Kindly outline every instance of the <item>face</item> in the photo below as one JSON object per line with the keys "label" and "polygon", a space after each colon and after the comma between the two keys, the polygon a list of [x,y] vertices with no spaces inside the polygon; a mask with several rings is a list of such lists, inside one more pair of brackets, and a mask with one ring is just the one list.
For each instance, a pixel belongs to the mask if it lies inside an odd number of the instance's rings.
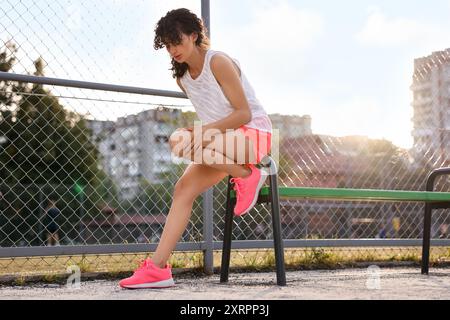
{"label": "face", "polygon": [[182,39],[181,43],[176,45],[172,44],[168,44],[167,43],[166,48],[171,58],[172,58],[179,63],[182,63],[186,61],[188,57],[190,57],[191,54],[194,49],[195,45],[195,41],[197,40],[197,35],[193,34],[189,36],[185,34],[182,34]]}

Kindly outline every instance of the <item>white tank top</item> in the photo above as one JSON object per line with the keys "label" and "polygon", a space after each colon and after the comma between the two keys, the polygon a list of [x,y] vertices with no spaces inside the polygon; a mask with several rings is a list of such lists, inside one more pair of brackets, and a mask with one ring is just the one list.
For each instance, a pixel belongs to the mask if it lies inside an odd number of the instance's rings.
{"label": "white tank top", "polygon": [[224,54],[232,60],[236,64],[240,71],[241,75],[241,82],[250,107],[252,115],[252,120],[245,126],[267,132],[272,132],[272,124],[266,112],[257,98],[254,90],[248,81],[242,70],[238,61],[230,57],[226,54],[222,52],[209,49],[206,53],[204,64],[201,74],[194,80],[188,70],[180,80],[180,81],[194,107],[199,118],[204,125],[221,120],[229,115],[235,110],[223,92],[221,87],[217,81],[210,67],[210,63],[211,59],[215,54],[220,53]]}

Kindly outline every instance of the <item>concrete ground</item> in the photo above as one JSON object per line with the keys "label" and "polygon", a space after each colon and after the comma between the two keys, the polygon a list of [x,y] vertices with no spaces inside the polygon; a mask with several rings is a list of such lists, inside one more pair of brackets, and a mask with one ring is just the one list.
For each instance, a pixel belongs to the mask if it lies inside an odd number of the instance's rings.
{"label": "concrete ground", "polygon": [[182,275],[174,277],[178,286],[169,289],[155,290],[124,290],[118,287],[118,281],[109,281],[101,280],[81,282],[80,288],[54,284],[40,284],[18,287],[0,286],[0,300],[35,299],[54,300],[61,299],[68,300],[77,299],[99,300],[97,299],[132,300],[277,300],[336,300],[405,299],[417,300],[428,299],[450,299],[450,268],[432,268],[429,276],[421,275],[419,268],[385,268],[371,267],[367,269],[348,269],[328,271],[288,271],[287,276],[287,287],[278,287],[275,283],[275,273],[231,273],[229,284],[219,284],[219,275],[200,277]]}

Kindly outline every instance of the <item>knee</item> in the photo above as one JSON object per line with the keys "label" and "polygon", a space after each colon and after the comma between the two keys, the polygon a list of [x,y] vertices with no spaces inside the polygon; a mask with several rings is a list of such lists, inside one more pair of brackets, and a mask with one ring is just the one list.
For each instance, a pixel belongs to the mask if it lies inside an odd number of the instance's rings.
{"label": "knee", "polygon": [[194,201],[199,195],[195,190],[192,185],[192,182],[187,181],[187,179],[182,177],[181,177],[175,185],[174,188],[174,197],[180,198],[181,197],[186,199],[190,201]]}

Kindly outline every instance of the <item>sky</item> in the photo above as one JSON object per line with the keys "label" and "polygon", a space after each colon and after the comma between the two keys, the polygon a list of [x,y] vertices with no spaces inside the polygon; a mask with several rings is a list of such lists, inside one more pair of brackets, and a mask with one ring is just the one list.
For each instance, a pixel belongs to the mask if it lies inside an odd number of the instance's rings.
{"label": "sky", "polygon": [[[421,0],[370,1],[366,0],[257,0],[211,0],[211,31],[212,49],[222,51],[237,59],[263,105],[268,113],[311,116],[313,133],[339,136],[358,135],[387,139],[402,147],[412,147],[412,96],[410,88],[415,59],[450,47],[450,0],[435,0],[428,2]],[[155,51],[153,47],[154,28],[158,20],[172,9],[184,7],[201,16],[200,0],[103,0],[89,1],[5,0],[14,9],[9,11],[7,7],[0,11],[0,39],[4,41],[12,37],[21,44],[20,62],[14,72],[21,72],[20,67],[27,68],[38,55],[42,55],[47,63],[46,75],[77,80],[83,80],[179,91],[175,81],[171,76],[169,55],[165,50]],[[87,104],[82,104],[94,117],[111,119],[139,111],[138,107],[116,104],[105,108],[100,104]],[[188,100],[149,98],[145,101],[190,105]]]}

